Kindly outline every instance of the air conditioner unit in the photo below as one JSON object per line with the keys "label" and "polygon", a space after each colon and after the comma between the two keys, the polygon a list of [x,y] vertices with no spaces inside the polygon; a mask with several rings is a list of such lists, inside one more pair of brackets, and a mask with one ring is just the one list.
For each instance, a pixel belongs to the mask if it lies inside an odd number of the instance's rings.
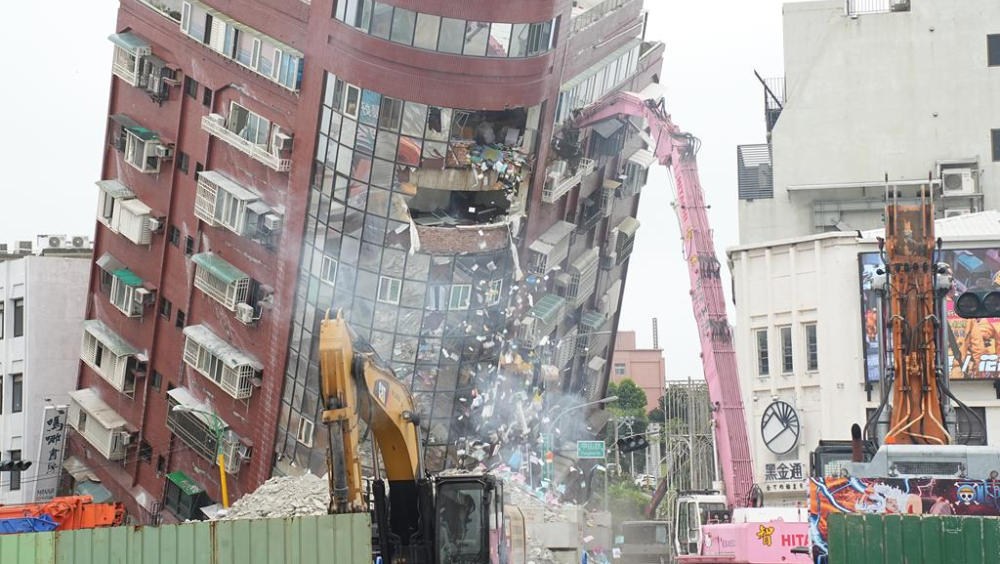
{"label": "air conditioner unit", "polygon": [[5,243],[1,244],[0,245],[0,253],[7,253],[8,251],[8,245]]}
{"label": "air conditioner unit", "polygon": [[968,209],[947,209],[944,213],[944,218],[956,217],[970,214],[972,210]]}
{"label": "air conditioner unit", "polygon": [[289,151],[292,149],[293,141],[293,136],[278,131],[274,136],[273,143],[273,151]]}
{"label": "air conditioner unit", "polygon": [[151,233],[161,233],[164,227],[165,220],[161,218],[149,218],[148,223],[149,229]]}
{"label": "air conditioner unit", "polygon": [[154,300],[155,296],[155,291],[146,288],[140,287],[135,290],[136,301],[144,306],[152,304]]}
{"label": "air conditioner unit", "polygon": [[975,181],[971,169],[950,169],[942,170],[941,175],[941,179],[944,193],[946,196],[972,194],[976,193]]}
{"label": "air conditioner unit", "polygon": [[82,236],[73,236],[70,245],[74,248],[87,248],[89,245],[89,238]]}
{"label": "air conditioner unit", "polygon": [[55,249],[67,246],[66,235],[40,235],[38,238],[38,246],[44,249]]}
{"label": "air conditioner unit", "polygon": [[268,213],[263,216],[263,228],[269,232],[275,232],[281,229],[283,222],[283,217],[280,215],[272,213]]}
{"label": "air conditioner unit", "polygon": [[256,320],[254,316],[255,308],[249,304],[243,303],[237,303],[235,309],[235,316],[238,321],[246,325],[252,325]]}
{"label": "air conditioner unit", "polygon": [[34,244],[30,241],[18,241],[16,244],[18,253],[31,253],[33,250],[33,246]]}
{"label": "air conditioner unit", "polygon": [[225,116],[218,114],[212,113],[207,116],[210,122],[212,122],[220,127],[225,127],[226,120]]}
{"label": "air conditioner unit", "polygon": [[891,9],[893,12],[908,11],[910,10],[910,0],[891,0]]}
{"label": "air conditioner unit", "polygon": [[133,434],[127,431],[122,431],[120,436],[120,440],[122,444],[126,446],[131,444],[133,440]]}
{"label": "air conditioner unit", "polygon": [[155,156],[161,159],[167,159],[172,158],[173,154],[173,146],[169,145],[160,144],[155,146],[154,151]]}

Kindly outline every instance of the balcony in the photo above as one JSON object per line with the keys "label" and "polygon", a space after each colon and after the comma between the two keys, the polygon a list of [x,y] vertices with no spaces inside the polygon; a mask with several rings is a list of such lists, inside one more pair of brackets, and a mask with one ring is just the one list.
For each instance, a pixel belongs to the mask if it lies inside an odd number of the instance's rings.
{"label": "balcony", "polygon": [[98,396],[92,388],[70,391],[68,422],[70,426],[105,458],[112,461],[125,459],[127,447],[131,442],[132,431],[126,420]]}
{"label": "balcony", "polygon": [[138,86],[144,58],[152,53],[150,44],[140,37],[131,33],[122,33],[109,36],[109,40],[115,45],[115,52],[112,73],[132,86]]}
{"label": "balcony", "polygon": [[529,246],[527,271],[537,275],[543,276],[561,264],[568,255],[571,236],[576,227],[573,223],[558,221]]}
{"label": "balcony", "polygon": [[[179,387],[168,391],[168,411],[165,426],[201,457],[213,464],[217,464],[217,455],[220,448],[218,435],[222,435],[222,450],[224,455],[225,471],[229,474],[237,474],[244,460],[248,457],[249,449],[229,428],[228,424],[219,417],[217,421],[210,414],[214,412],[211,406],[198,400],[185,388]],[[190,409],[173,409],[179,406]]]}
{"label": "balcony", "polygon": [[[271,169],[277,172],[290,172],[292,159],[280,157],[280,151],[274,150],[274,144],[273,140],[270,147],[266,144],[259,144],[243,137],[238,133],[227,128],[225,116],[217,114],[210,114],[202,118],[202,129]],[[274,138],[278,138],[277,133]]]}
{"label": "balcony", "polygon": [[574,11],[571,21],[570,35],[576,34],[597,22],[613,12],[631,3],[634,0],[605,0],[596,4],[591,1],[584,1],[578,2],[579,7]]}
{"label": "balcony", "polygon": [[[80,359],[117,390],[127,395],[134,393],[136,372],[139,372],[139,364],[145,360],[139,349],[129,343],[100,320],[92,319],[83,322],[83,334]],[[121,264],[109,255],[105,254],[96,262],[101,269],[112,269]]]}
{"label": "balcony", "polygon": [[566,299],[553,294],[545,294],[535,302],[534,307],[530,310],[518,329],[518,339],[521,343],[529,348],[534,348],[547,345],[547,338],[560,323],[566,306]]}
{"label": "balcony", "polygon": [[542,201],[545,203],[555,203],[575,186],[581,183],[585,177],[593,173],[597,162],[591,159],[583,158],[572,175],[568,176],[561,172],[550,169],[550,173],[542,193]]}

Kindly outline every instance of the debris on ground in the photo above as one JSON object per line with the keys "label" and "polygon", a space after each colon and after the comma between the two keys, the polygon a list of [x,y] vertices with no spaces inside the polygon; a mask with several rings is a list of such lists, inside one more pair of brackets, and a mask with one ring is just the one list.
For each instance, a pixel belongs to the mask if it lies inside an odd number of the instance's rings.
{"label": "debris on ground", "polygon": [[271,518],[281,518],[312,515],[322,515],[327,513],[329,498],[328,481],[308,473],[301,476],[284,476],[271,478],[251,493],[239,499],[220,518],[225,520],[238,519]]}

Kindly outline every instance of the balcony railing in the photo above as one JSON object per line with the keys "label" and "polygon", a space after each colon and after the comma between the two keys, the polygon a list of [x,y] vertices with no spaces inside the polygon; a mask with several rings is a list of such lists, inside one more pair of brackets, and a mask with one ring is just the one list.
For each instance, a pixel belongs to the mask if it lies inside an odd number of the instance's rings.
{"label": "balcony railing", "polygon": [[767,132],[770,133],[775,126],[782,112],[786,97],[785,81],[785,77],[764,78],[755,72],[755,74],[762,85],[764,90],[765,106],[765,119]]}
{"label": "balcony railing", "polygon": [[858,15],[910,11],[910,0],[845,0],[845,11],[848,16],[856,16]]}
{"label": "balcony railing", "polygon": [[607,0],[571,19],[571,27],[570,34],[573,35],[583,30],[592,25],[614,11],[630,3],[635,0]]}
{"label": "balcony railing", "polygon": [[210,114],[202,118],[202,129],[215,136],[276,172],[286,172],[290,171],[292,160],[288,158],[283,158],[269,150],[266,146],[259,145],[248,140],[225,127],[225,118],[217,114]]}
{"label": "balcony railing", "polygon": [[548,181],[543,189],[542,200],[546,203],[554,203],[567,193],[576,185],[581,183],[584,178],[594,172],[596,163],[593,159],[582,158],[574,175],[560,179],[553,178],[549,183]]}

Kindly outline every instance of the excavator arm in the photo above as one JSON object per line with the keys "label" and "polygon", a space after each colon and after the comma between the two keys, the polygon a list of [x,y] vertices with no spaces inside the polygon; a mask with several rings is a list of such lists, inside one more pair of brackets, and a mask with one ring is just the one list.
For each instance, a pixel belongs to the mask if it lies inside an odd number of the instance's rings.
{"label": "excavator arm", "polygon": [[378,447],[389,482],[415,482],[422,474],[422,468],[418,418],[408,389],[396,378],[391,369],[382,365],[372,350],[356,350],[354,337],[339,311],[336,319],[327,318],[322,322],[320,334],[320,358],[322,395],[324,404],[323,421],[329,431],[328,465],[331,494],[330,512],[335,513],[364,511],[361,464],[358,449],[360,442],[361,423],[365,422]]}
{"label": "excavator arm", "polygon": [[[647,121],[655,145],[655,154],[660,164],[672,168],[676,187],[674,208],[680,224],[691,287],[691,298],[700,338],[704,372],[713,405],[716,441],[727,499],[732,507],[746,507],[749,503],[754,481],[749,442],[732,333],[728,321],[722,284],[720,263],[717,259],[703,191],[700,184],[696,159],[699,142],[693,135],[682,132],[672,121],[661,100],[645,100],[635,94],[621,91],[577,112],[569,126],[582,128],[619,115],[642,117]],[[666,492],[666,485],[662,484],[646,513],[655,514],[656,507]]]}

